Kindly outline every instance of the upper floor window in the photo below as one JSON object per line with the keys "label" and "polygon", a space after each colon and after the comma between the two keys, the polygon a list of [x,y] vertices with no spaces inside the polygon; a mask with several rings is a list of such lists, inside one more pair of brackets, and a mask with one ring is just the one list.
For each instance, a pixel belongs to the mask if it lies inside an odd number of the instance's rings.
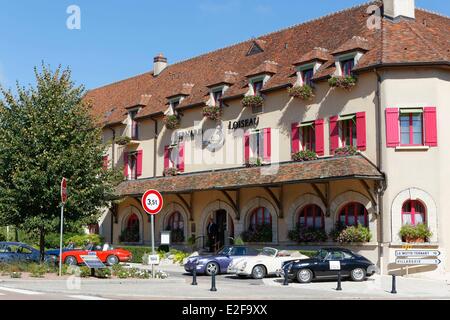
{"label": "upper floor window", "polygon": [[298,215],[298,225],[304,227],[318,229],[323,229],[324,227],[324,215],[322,209],[316,205],[308,205],[301,209]]}
{"label": "upper floor window", "polygon": [[271,150],[271,131],[270,127],[265,129],[251,130],[247,132],[244,137],[245,155],[245,162],[248,163],[253,162],[258,160],[266,162],[270,162]]}
{"label": "upper floor window", "polygon": [[139,130],[138,123],[135,119],[138,112],[138,110],[132,110],[134,111],[130,111],[129,114],[131,121],[131,139],[136,140],[138,139],[139,135]]}
{"label": "upper floor window", "polygon": [[355,63],[353,58],[351,59],[344,60],[339,63],[341,63],[342,75],[345,76],[351,76],[352,74],[352,73]]}
{"label": "upper floor window", "polygon": [[124,175],[126,179],[130,180],[134,180],[138,178],[138,177],[142,175],[142,166],[143,152],[144,151],[140,150],[138,151],[128,152],[124,152],[123,156],[124,160]]}
{"label": "upper floor window", "polygon": [[422,110],[411,110],[405,109],[400,111],[400,144],[406,146],[423,145],[423,115]]}
{"label": "upper floor window", "polygon": [[352,146],[356,147],[357,145],[357,137],[356,118],[355,114],[350,116],[344,117],[343,116],[339,122],[339,134],[341,147]]}
{"label": "upper floor window", "polygon": [[130,172],[129,176],[129,180],[136,180],[137,178],[137,153],[135,152],[131,153],[129,155],[128,163]]}
{"label": "upper floor window", "polygon": [[174,109],[179,106],[180,102],[180,100],[175,100],[171,102],[171,107]]}
{"label": "upper floor window", "polygon": [[184,170],[184,143],[182,142],[177,143],[179,144],[174,145],[166,146],[164,152],[164,169],[172,168],[176,168],[178,171],[183,172]]}
{"label": "upper floor window", "polygon": [[310,69],[309,69],[302,71],[303,84],[310,86],[312,86],[312,79],[314,75],[314,69],[312,68]]}
{"label": "upper floor window", "polygon": [[260,80],[252,82],[253,92],[255,96],[260,95],[260,92],[263,87],[263,80]]}
{"label": "upper floor window", "polygon": [[304,150],[315,151],[316,149],[315,135],[314,124],[313,122],[300,126],[300,145],[303,151]]}
{"label": "upper floor window", "polygon": [[292,132],[291,133],[292,144],[291,149],[291,153],[295,154],[300,151],[307,151],[305,150],[314,151],[319,156],[324,156],[324,122],[322,118],[313,122],[296,123],[292,123],[291,128]]}
{"label": "upper floor window", "polygon": [[223,95],[223,93],[221,89],[219,90],[213,91],[213,95],[215,106],[219,106],[222,107],[222,103],[221,99]]}
{"label": "upper floor window", "polygon": [[403,204],[402,211],[402,225],[412,225],[414,226],[418,224],[426,223],[426,211],[424,206],[420,201],[414,200],[408,200]]}
{"label": "upper floor window", "polygon": [[339,215],[339,221],[342,225],[347,226],[356,226],[359,224],[365,227],[368,227],[368,214],[366,208],[362,204],[358,203],[349,203],[342,208]]}

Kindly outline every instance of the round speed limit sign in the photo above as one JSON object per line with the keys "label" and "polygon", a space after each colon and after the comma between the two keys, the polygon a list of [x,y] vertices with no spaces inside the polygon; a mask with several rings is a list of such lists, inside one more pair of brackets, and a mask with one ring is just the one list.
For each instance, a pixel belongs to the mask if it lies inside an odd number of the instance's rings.
{"label": "round speed limit sign", "polygon": [[151,215],[155,215],[160,212],[163,206],[163,199],[161,194],[156,190],[148,190],[143,196],[141,202],[142,206],[147,213]]}

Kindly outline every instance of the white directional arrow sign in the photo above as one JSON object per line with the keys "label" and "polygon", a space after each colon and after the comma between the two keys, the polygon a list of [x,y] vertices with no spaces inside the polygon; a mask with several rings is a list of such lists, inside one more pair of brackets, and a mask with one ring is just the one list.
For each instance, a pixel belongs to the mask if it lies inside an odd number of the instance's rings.
{"label": "white directional arrow sign", "polygon": [[396,253],[396,257],[436,257],[440,255],[441,254],[440,251],[436,250],[397,250]]}
{"label": "white directional arrow sign", "polygon": [[404,259],[398,259],[396,260],[396,264],[401,265],[437,265],[441,263],[442,262],[438,259],[417,259],[408,258]]}

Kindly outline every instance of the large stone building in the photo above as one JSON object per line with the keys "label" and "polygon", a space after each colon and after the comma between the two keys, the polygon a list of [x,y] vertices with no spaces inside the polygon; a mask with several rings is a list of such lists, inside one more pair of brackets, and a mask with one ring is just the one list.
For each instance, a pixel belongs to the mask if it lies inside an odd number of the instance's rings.
{"label": "large stone building", "polygon": [[[384,0],[361,5],[171,65],[163,55],[155,56],[153,71],[90,91],[87,97],[93,104],[92,112],[103,126],[104,140],[110,146],[105,158],[105,166],[123,169],[125,179],[118,188],[119,201],[106,211],[99,224],[101,233],[107,241],[141,244],[150,244],[150,223],[140,204],[140,198],[147,189],[156,189],[164,194],[164,208],[156,218],[156,242],[162,230],[171,230],[174,244],[184,246],[192,235],[199,245],[206,246],[207,227],[211,216],[218,227],[217,246],[228,243],[240,235],[257,246],[269,245],[290,248],[312,248],[342,244],[321,238],[318,231],[312,242],[300,244],[288,235],[298,224],[330,233],[339,223],[350,226],[359,224],[368,228],[372,236],[369,242],[344,244],[375,261],[383,273],[403,268],[395,264],[395,250],[401,249],[405,240],[398,234],[402,225],[425,224],[433,234],[413,247],[439,249],[442,253],[440,266],[409,267],[409,272],[439,276],[450,269],[449,197],[450,159],[450,128],[445,123],[450,117],[450,19],[415,7],[414,0]],[[294,161],[308,156],[303,150],[314,151],[319,158],[309,161]]]}

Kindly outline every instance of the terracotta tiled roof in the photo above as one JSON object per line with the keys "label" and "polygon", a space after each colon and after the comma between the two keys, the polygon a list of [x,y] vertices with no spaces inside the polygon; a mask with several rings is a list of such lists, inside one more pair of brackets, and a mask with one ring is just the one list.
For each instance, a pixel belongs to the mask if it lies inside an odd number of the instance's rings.
{"label": "terracotta tiled roof", "polygon": [[333,55],[341,54],[347,52],[356,50],[369,51],[370,48],[368,40],[362,37],[358,36],[354,36],[339,47],[339,48],[332,52]]}
{"label": "terracotta tiled roof", "polygon": [[[317,47],[325,48],[330,52],[335,52],[352,46],[353,39],[364,38],[367,51],[359,61],[354,71],[362,71],[381,64],[427,63],[438,63],[449,64],[450,46],[450,19],[424,10],[416,9],[416,20],[404,19],[395,22],[382,18],[381,28],[368,29],[367,24],[367,7],[371,4],[381,5],[381,1],[374,1],[291,27],[181,62],[170,65],[155,78],[151,72],[89,91],[86,98],[93,103],[92,113],[101,124],[116,123],[124,120],[126,116],[126,108],[141,103],[143,95],[151,95],[136,118],[162,113],[167,107],[167,97],[178,94],[183,83],[190,83],[195,85],[179,107],[201,104],[207,100],[209,85],[221,82],[227,70],[239,73],[233,80],[233,84],[225,94],[223,98],[240,97],[247,91],[248,80],[246,76],[269,60],[278,62],[276,73],[265,85],[264,90],[269,90],[292,83],[293,64]],[[326,61],[314,78],[318,79],[327,77],[334,72],[334,59]],[[247,54],[256,43],[264,51],[251,55]]]}
{"label": "terracotta tiled roof", "polygon": [[332,60],[333,58],[330,54],[327,49],[323,48],[319,48],[317,47],[315,48],[304,55],[297,61],[292,64],[296,65],[299,65],[314,61],[316,61],[314,60],[326,62],[324,61]]}
{"label": "terracotta tiled roof", "polygon": [[246,77],[250,77],[262,74],[269,74],[271,75],[277,73],[278,69],[278,65],[276,62],[272,61],[264,61],[263,63],[252,70],[246,74]]}
{"label": "terracotta tiled roof", "polygon": [[230,169],[219,171],[214,171],[181,175],[173,177],[164,177],[122,182],[118,187],[116,193],[121,196],[130,195],[140,195],[149,189],[156,189],[161,192],[166,193],[200,191],[217,189],[235,189],[245,187],[260,186],[271,186],[283,184],[302,183],[356,178],[365,179],[383,179],[383,175],[378,171],[376,167],[360,154],[356,156],[329,158],[300,163],[289,163],[281,164],[276,172],[271,175],[263,174],[261,167],[252,168]]}

